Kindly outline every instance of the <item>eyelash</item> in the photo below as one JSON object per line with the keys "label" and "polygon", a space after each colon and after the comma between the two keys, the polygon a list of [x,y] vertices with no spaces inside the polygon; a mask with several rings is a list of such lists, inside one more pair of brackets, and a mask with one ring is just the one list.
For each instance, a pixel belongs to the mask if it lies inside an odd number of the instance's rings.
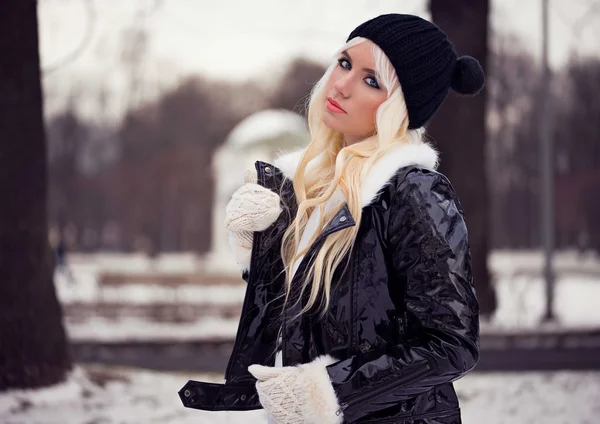
{"label": "eyelash", "polygon": [[[367,84],[367,85],[373,88],[378,89],[380,88],[379,85],[374,77],[368,77],[364,79],[372,79],[375,84],[376,85],[372,85],[368,83]],[[345,58],[342,58],[338,59],[338,65],[342,67],[344,69],[349,69],[342,65],[342,62],[347,62],[351,65],[349,60]]]}

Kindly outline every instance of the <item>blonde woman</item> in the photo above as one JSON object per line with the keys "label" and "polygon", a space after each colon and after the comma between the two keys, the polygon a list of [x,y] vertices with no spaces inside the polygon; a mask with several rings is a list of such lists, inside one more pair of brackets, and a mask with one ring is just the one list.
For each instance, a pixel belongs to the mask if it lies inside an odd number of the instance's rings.
{"label": "blonde woman", "polygon": [[459,404],[452,382],[470,371],[478,362],[479,310],[473,286],[467,231],[461,206],[448,179],[436,171],[438,153],[423,140],[423,126],[434,116],[450,89],[473,96],[484,86],[484,74],[478,62],[469,56],[458,57],[450,41],[434,24],[413,15],[387,14],[358,25],[311,94],[307,113],[312,141],[305,150],[280,156],[273,164],[256,162],[256,182],[248,182],[233,195],[226,212],[231,245],[248,286],[234,348],[225,375],[225,385],[189,381],[179,392],[185,406],[205,410],[247,410],[266,408],[271,423],[417,423],[456,424],[461,422]]}

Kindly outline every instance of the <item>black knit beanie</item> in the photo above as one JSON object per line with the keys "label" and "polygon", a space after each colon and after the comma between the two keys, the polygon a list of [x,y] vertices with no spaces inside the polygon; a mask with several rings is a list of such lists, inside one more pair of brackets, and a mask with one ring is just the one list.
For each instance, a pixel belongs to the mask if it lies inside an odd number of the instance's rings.
{"label": "black knit beanie", "polygon": [[384,14],[365,22],[352,31],[347,41],[359,36],[370,40],[381,48],[391,62],[396,72],[404,95],[409,117],[409,129],[421,128],[433,117],[443,102],[450,88],[463,95],[475,95],[482,89],[485,81],[484,73],[478,61],[471,56],[463,56],[459,58],[452,44],[448,39],[445,33],[434,24],[418,16],[402,14]]}

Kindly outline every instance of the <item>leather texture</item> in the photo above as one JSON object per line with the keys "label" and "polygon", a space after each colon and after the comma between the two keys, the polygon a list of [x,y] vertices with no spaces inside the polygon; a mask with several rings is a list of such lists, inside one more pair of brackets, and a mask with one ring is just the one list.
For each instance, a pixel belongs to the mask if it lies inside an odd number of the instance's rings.
{"label": "leather texture", "polygon": [[[438,172],[414,165],[401,167],[364,210],[353,249],[334,273],[331,292],[331,305],[323,318],[309,312],[296,320],[290,320],[298,310],[287,310],[282,314],[283,267],[280,255],[281,239],[297,208],[292,182],[270,163],[256,162],[258,183],[280,194],[283,212],[272,226],[260,233],[255,233],[250,270],[243,275],[248,285],[235,343],[222,385],[190,381],[179,392],[183,404],[188,407],[206,410],[248,410],[262,408],[254,387],[256,381],[246,368],[254,363],[273,367],[277,348],[282,350],[283,366],[307,363],[319,356],[328,354],[340,360],[326,367],[341,407],[339,412],[347,423],[461,424],[459,404],[452,382],[467,373],[476,365],[479,355],[479,309],[473,283],[467,230],[460,203],[448,179]],[[306,253],[292,282],[292,287],[297,287],[307,264],[330,234],[356,224],[345,205]],[[282,329],[282,346],[275,345],[280,325]]]}

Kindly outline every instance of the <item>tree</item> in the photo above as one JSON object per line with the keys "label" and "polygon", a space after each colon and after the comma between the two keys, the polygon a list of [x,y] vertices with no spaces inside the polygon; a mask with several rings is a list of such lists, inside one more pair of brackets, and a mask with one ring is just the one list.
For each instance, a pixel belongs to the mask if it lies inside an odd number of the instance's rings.
{"label": "tree", "polygon": [[297,58],[291,62],[279,83],[272,98],[271,103],[271,108],[282,108],[302,114],[304,111],[304,103],[308,97],[315,83],[322,77],[326,70],[326,68],[318,64],[302,58]]}
{"label": "tree", "polygon": [[0,211],[0,268],[2,275],[0,286],[0,389],[36,387],[53,384],[62,380],[71,366],[65,333],[62,323],[62,311],[57,299],[52,277],[52,258],[49,246],[46,212],[47,202],[47,168],[38,47],[37,4],[36,0],[14,0],[3,2],[0,18],[0,147],[0,192],[3,196]]}
{"label": "tree", "polygon": [[488,103],[487,149],[486,167],[488,174],[494,176],[488,185],[490,201],[491,237],[494,248],[530,248],[536,245],[539,236],[539,225],[536,225],[539,214],[538,179],[539,167],[536,119],[539,113],[539,90],[540,70],[531,54],[524,49],[522,41],[512,34],[494,34],[494,46],[489,53],[486,80]]}
{"label": "tree", "polygon": [[558,246],[577,246],[582,249],[591,248],[600,251],[600,225],[598,221],[598,213],[600,209],[600,200],[597,194],[600,189],[600,149],[598,141],[600,137],[598,122],[600,118],[600,106],[597,100],[600,95],[600,59],[592,57],[577,58],[573,57],[563,71],[563,75],[556,75],[554,80],[563,83],[557,87],[553,108],[554,136],[556,151],[555,155],[556,183],[556,220],[557,240]]}
{"label": "tree", "polygon": [[192,250],[201,253],[210,250],[212,223],[213,174],[212,159],[215,151],[242,117],[236,110],[235,102],[243,101],[248,94],[237,86],[194,77],[186,80],[153,102],[130,110],[123,121],[120,129],[121,157],[110,172],[114,177],[113,186],[120,212],[116,219],[122,226],[127,245],[131,250],[139,237],[148,238],[154,250],[163,251]]}
{"label": "tree", "polygon": [[90,129],[74,112],[74,108],[70,109],[52,119],[46,126],[46,146],[48,161],[49,211],[50,223],[54,222],[62,230],[66,223],[73,220],[73,216],[78,210],[79,197],[77,191],[78,167],[83,150],[89,138]]}
{"label": "tree", "polygon": [[[452,92],[428,128],[429,134],[434,138],[442,153],[440,170],[450,178],[461,200],[467,218],[473,265],[473,272],[482,315],[490,315],[496,309],[496,298],[487,264],[487,259],[489,251],[490,215],[485,164],[486,130],[486,106],[487,94],[485,88],[479,95],[472,98],[461,98]],[[451,2],[444,0],[430,0],[429,5],[433,21],[446,33],[460,54],[468,54],[478,59],[485,71],[487,67],[489,18],[489,0],[456,0]]]}

